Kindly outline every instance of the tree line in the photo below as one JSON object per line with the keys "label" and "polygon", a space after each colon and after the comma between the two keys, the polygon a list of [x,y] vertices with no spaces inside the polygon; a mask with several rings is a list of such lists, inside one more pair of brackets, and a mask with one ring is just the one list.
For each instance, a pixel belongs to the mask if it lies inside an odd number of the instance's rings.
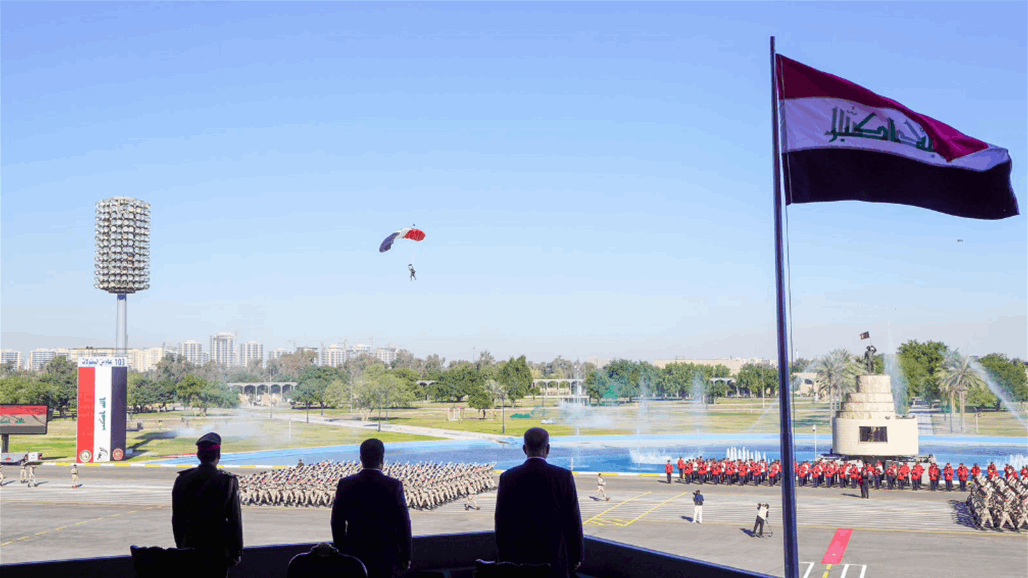
{"label": "tree line", "polygon": [[[346,408],[368,418],[374,409],[408,407],[420,400],[465,404],[483,412],[500,404],[516,406],[525,397],[538,394],[533,379],[583,379],[584,392],[592,402],[657,398],[701,398],[707,404],[727,396],[772,397],[778,395],[778,374],[775,364],[745,364],[734,375],[727,366],[677,362],[659,368],[649,362],[616,358],[603,367],[572,362],[559,356],[550,362],[530,363],[525,356],[498,361],[487,351],[482,351],[474,361],[456,360],[449,362],[436,354],[419,359],[403,349],[389,365],[368,354],[356,356],[337,367],[319,366],[315,352],[301,351],[246,368],[191,363],[182,356],[168,355],[149,372],[129,372],[128,401],[133,412],[159,411],[180,403],[205,413],[210,407],[235,407],[245,400],[226,383],[296,382],[296,387],[285,396],[293,404],[308,408]],[[913,397],[946,403],[950,407],[1001,407],[994,387],[1012,401],[1028,402],[1028,379],[1023,361],[996,353],[973,359],[951,350],[941,341],[906,341],[888,361],[881,353],[875,357],[875,373],[898,373],[905,385],[899,404],[905,408]],[[78,372],[73,362],[60,356],[36,373],[5,367],[0,378],[0,404],[46,404],[61,416],[75,411]],[[834,350],[814,360],[795,359],[789,372],[814,371],[821,386],[818,395],[829,398],[834,409],[855,386],[855,377],[865,371],[859,357],[845,350]],[[983,373],[993,384],[993,389],[980,377]]]}

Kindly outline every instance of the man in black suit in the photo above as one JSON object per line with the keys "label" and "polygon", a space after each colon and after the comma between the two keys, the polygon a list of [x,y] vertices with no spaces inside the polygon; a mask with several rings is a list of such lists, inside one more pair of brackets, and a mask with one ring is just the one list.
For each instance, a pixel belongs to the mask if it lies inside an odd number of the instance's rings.
{"label": "man in black suit", "polygon": [[221,437],[212,431],[196,441],[199,466],[179,472],[174,484],[172,494],[172,527],[177,548],[193,548],[204,560],[204,567],[191,569],[198,576],[225,576],[229,567],[239,563],[243,550],[243,537],[240,500],[237,477],[219,468]]}
{"label": "man in black suit", "polygon": [[363,468],[361,472],[341,479],[338,484],[331,517],[331,527],[335,546],[343,553],[357,557],[366,565],[369,578],[390,578],[397,575],[399,571],[409,569],[411,557],[411,524],[401,481],[387,476],[381,471],[384,461],[384,445],[380,440],[371,438],[360,445],[360,457]]}
{"label": "man in black suit", "polygon": [[584,556],[584,542],[582,522],[575,483],[571,471],[546,463],[550,449],[548,432],[540,428],[531,428],[525,432],[523,450],[528,458],[524,463],[508,470],[500,476],[495,515],[495,532],[500,561],[508,561],[521,564],[550,564],[553,578],[566,578],[580,566]]}

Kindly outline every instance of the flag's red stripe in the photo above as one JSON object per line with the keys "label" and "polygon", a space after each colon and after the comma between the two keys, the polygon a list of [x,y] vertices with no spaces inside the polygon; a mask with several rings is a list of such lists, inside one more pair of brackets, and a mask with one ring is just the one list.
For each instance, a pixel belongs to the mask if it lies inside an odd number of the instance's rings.
{"label": "flag's red stripe", "polygon": [[847,547],[853,531],[852,529],[837,529],[827,550],[821,562],[823,564],[836,564],[840,563]]}
{"label": "flag's red stripe", "polygon": [[89,367],[80,367],[78,371],[77,441],[76,461],[83,450],[88,450],[92,453],[93,447],[94,427],[95,417],[94,413],[95,409],[94,393],[95,387],[95,368]]}
{"label": "flag's red stripe", "polygon": [[2,406],[0,409],[0,415],[45,415],[47,412],[47,406]]}
{"label": "flag's red stripe", "polygon": [[416,229],[410,229],[403,237],[410,240],[421,241],[425,238],[425,234],[423,231]]}
{"label": "flag's red stripe", "polygon": [[777,82],[779,99],[815,98],[834,98],[847,100],[870,107],[895,109],[902,112],[919,123],[931,137],[936,151],[944,158],[949,161],[989,148],[987,143],[966,135],[946,124],[927,116],[918,113],[891,99],[883,97],[861,86],[839,77],[818,70],[783,56],[777,54]]}

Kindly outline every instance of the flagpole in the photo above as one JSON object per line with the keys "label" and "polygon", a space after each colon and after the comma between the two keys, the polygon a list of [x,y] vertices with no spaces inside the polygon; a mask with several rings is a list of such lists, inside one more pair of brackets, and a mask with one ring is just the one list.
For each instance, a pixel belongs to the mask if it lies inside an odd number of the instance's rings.
{"label": "flagpole", "polygon": [[780,446],[782,469],[782,517],[784,532],[784,578],[799,578],[798,545],[796,517],[794,460],[794,448],[792,426],[791,391],[786,320],[782,192],[781,188],[779,130],[775,39],[773,35],[770,39],[772,95],[772,112],[774,205],[777,330],[780,413]]}

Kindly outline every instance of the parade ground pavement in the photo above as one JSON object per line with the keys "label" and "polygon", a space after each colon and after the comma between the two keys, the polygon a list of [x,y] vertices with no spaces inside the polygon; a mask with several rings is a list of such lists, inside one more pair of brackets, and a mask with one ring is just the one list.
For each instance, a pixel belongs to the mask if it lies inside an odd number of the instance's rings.
{"label": "parade ground pavement", "polygon": [[[1028,534],[974,529],[964,507],[965,492],[876,491],[869,500],[859,499],[859,490],[798,488],[798,511],[800,574],[801,578],[909,578],[913,576],[954,576],[987,574],[991,576],[1028,577]],[[0,492],[0,564],[128,554],[129,545],[173,547],[170,492],[177,469],[164,467],[81,468],[81,488],[72,489],[67,466],[45,466],[37,469],[40,485],[31,489],[8,476]],[[691,523],[693,486],[654,477],[607,476],[608,501],[595,500],[595,476],[577,475],[578,489],[586,534],[654,550],[773,575],[784,574],[779,488],[701,485],[705,500],[702,525]],[[249,546],[330,541],[330,508],[243,507],[245,545]],[[463,499],[429,511],[410,511],[415,535],[425,535],[492,530],[496,491],[478,496],[479,510],[466,511]],[[771,537],[751,538],[757,502],[769,502]],[[260,470],[233,470],[243,476]]]}

